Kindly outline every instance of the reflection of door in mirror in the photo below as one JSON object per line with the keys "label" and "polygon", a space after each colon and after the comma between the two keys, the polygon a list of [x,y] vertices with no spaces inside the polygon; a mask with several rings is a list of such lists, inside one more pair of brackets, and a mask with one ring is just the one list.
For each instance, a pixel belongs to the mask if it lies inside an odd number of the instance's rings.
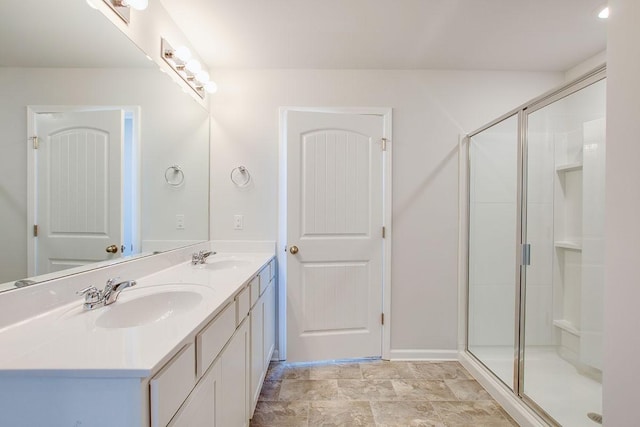
{"label": "reflection of door in mirror", "polygon": [[131,182],[134,177],[124,173],[126,164],[131,161],[133,150],[132,114],[119,109],[97,111],[71,111],[35,114],[33,121],[38,142],[33,171],[35,175],[33,193],[35,202],[34,223],[38,225],[29,253],[29,275],[40,275],[91,263],[113,259],[129,254],[133,248],[135,224],[133,213],[138,210],[132,205],[136,199],[132,194],[135,187]]}

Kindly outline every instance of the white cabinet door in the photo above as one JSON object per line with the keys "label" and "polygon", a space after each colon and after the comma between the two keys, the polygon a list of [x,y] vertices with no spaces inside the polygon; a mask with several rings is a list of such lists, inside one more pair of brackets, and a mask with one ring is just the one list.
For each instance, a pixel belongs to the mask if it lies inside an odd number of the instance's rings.
{"label": "white cabinet door", "polygon": [[265,370],[264,363],[264,300],[264,294],[256,303],[251,312],[251,379],[250,383],[251,397],[251,414],[252,414],[258,399],[261,390],[263,374]]}
{"label": "white cabinet door", "polygon": [[262,297],[263,301],[264,321],[263,357],[264,363],[264,372],[267,370],[275,348],[276,332],[276,313],[275,280],[272,281]]}
{"label": "white cabinet door", "polygon": [[248,426],[249,415],[249,363],[250,353],[249,330],[249,322],[245,320],[239,327],[221,355],[219,360],[221,372],[221,391],[216,416],[216,426],[227,427],[243,427]]}
{"label": "white cabinet door", "polygon": [[216,413],[219,407],[220,379],[220,361],[217,361],[203,377],[193,391],[181,409],[169,425],[172,427],[216,427]]}

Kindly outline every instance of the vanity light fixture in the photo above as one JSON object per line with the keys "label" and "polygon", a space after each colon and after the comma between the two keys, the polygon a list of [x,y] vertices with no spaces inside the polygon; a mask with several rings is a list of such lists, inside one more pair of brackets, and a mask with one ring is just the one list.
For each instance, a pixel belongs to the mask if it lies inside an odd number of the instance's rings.
{"label": "vanity light fixture", "polygon": [[141,10],[145,10],[148,6],[148,0],[103,0],[124,22],[128,24],[130,23],[130,10],[133,9],[141,11]]}
{"label": "vanity light fixture", "polygon": [[607,19],[609,16],[609,8],[608,6],[601,9],[598,14],[598,18],[603,19]]}
{"label": "vanity light fixture", "polygon": [[215,93],[217,90],[217,86],[214,82],[210,81],[210,77],[207,71],[202,69],[202,65],[197,59],[193,58],[189,49],[183,46],[174,49],[166,39],[161,38],[161,55],[164,60],[200,97],[204,99],[206,93]]}

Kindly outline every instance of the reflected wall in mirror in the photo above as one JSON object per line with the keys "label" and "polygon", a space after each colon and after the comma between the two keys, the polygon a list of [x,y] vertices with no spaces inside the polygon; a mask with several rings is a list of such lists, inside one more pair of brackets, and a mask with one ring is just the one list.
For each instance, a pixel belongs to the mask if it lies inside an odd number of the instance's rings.
{"label": "reflected wall in mirror", "polygon": [[[26,1],[0,4],[0,120],[3,131],[0,165],[0,230],[4,242],[0,250],[0,290],[15,289],[16,280],[28,277],[36,282],[96,266],[83,254],[81,229],[99,240],[105,261],[122,260],[122,246],[126,255],[167,250],[208,239],[209,173],[209,113],[177,85],[105,17],[82,1],[66,0],[56,2]],[[101,211],[101,226],[110,216],[127,214],[128,220],[113,221],[115,225],[102,229],[79,224],[90,217],[86,207],[79,207],[84,196],[98,196],[101,192],[87,186],[96,171],[88,159],[96,159],[78,139],[63,141],[40,135],[42,125],[37,119],[62,117],[53,113],[88,110],[119,111],[123,117],[122,128],[117,131],[129,142],[118,147],[120,167],[106,171],[106,175],[115,174],[123,183],[118,198],[120,206],[93,204],[94,212]],[[53,255],[45,262],[37,259],[38,247],[50,246],[43,237],[64,237],[73,254]],[[57,175],[53,173],[52,161],[33,148],[32,136],[38,136],[41,148],[56,149]],[[49,195],[54,202],[48,207],[38,203],[38,189],[58,189]],[[52,225],[54,215],[66,219],[66,225]],[[105,251],[111,244],[119,249],[115,255]],[[39,237],[32,236],[36,220],[39,226]],[[172,185],[179,176],[185,179],[180,185]],[[68,132],[70,126],[65,125],[57,131]],[[66,256],[72,260],[62,263],[58,261]],[[86,125],[84,129],[95,130],[95,126]],[[28,128],[28,108],[32,114]],[[69,186],[72,177],[77,184]],[[61,188],[60,179],[67,180]],[[73,267],[62,272],[56,270]],[[117,237],[108,236],[113,231]]]}

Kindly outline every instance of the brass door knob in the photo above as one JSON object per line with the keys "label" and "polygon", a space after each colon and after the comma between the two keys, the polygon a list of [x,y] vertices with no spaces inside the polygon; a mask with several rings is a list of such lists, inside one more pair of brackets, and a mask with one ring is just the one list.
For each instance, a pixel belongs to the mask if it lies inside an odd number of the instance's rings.
{"label": "brass door knob", "polygon": [[106,248],[106,252],[114,254],[118,252],[118,248],[117,245],[111,245]]}
{"label": "brass door knob", "polygon": [[290,253],[295,255],[296,254],[297,254],[299,250],[297,246],[291,246],[289,250],[290,250]]}

